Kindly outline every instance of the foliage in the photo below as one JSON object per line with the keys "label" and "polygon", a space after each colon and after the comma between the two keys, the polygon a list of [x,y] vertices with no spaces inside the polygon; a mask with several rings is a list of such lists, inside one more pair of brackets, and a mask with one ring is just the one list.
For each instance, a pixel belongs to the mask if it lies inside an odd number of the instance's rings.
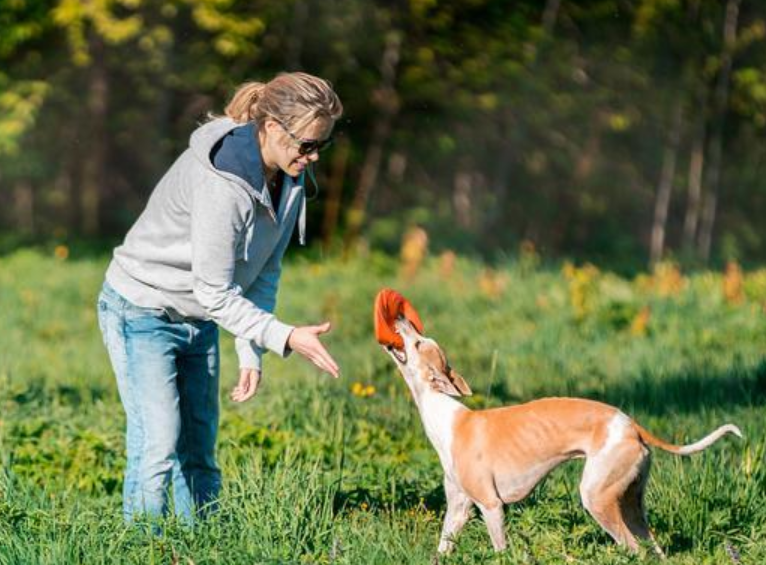
{"label": "foliage", "polygon": [[[494,258],[510,253],[523,240],[548,252],[611,264],[622,271],[643,267],[663,160],[679,110],[677,161],[665,224],[665,257],[693,265],[709,258],[685,239],[712,236],[715,260],[760,261],[766,252],[760,219],[766,210],[762,170],[766,116],[766,19],[760,2],[680,0],[558,2],[483,0],[438,1],[168,0],[6,0],[0,13],[0,190],[12,192],[12,205],[0,212],[0,230],[28,229],[41,237],[64,233],[123,234],[140,211],[152,186],[187,143],[189,132],[209,113],[219,113],[235,85],[251,79],[267,80],[281,70],[305,70],[332,80],[345,103],[346,115],[337,129],[344,140],[319,171],[320,186],[336,191],[310,206],[311,224],[326,243],[342,239],[347,228],[361,216],[372,244],[392,225],[408,227],[412,210],[424,210],[418,221],[439,242]],[[363,172],[375,178],[362,210],[329,222],[330,210],[356,202]],[[729,7],[739,6],[734,44],[724,45],[724,28]],[[715,217],[705,225],[689,223],[715,197]],[[702,171],[701,196],[692,194],[697,161]]]}

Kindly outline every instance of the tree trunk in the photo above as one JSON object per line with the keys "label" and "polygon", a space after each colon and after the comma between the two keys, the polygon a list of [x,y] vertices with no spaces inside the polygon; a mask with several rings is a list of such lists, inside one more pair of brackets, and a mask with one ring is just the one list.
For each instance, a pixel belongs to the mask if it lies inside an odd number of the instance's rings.
{"label": "tree trunk", "polygon": [[602,127],[603,119],[597,110],[590,119],[590,126],[587,131],[587,139],[582,148],[578,148],[578,153],[576,157],[572,156],[576,161],[573,174],[573,179],[575,186],[583,185],[592,174],[600,156],[601,152],[601,143]]}
{"label": "tree trunk", "polygon": [[89,73],[86,106],[88,124],[83,129],[86,136],[84,145],[88,152],[83,156],[82,175],[80,190],[80,208],[82,233],[87,236],[97,235],[100,228],[100,208],[102,188],[105,184],[107,149],[107,138],[106,127],[109,89],[103,40],[93,31],[90,41],[92,61]]}
{"label": "tree trunk", "polygon": [[[64,228],[68,234],[76,233],[80,228],[80,211],[78,206],[71,204],[77,202],[76,187],[78,183],[76,179],[79,148],[67,153],[63,158],[52,184],[52,193],[55,197],[56,201],[62,203],[60,212],[56,219],[57,224],[53,229]],[[70,146],[75,147],[75,141],[70,141]],[[67,134],[67,140],[73,137]]]}
{"label": "tree trunk", "polygon": [[707,193],[704,200],[698,244],[698,248],[701,259],[705,262],[709,261],[712,242],[712,236],[720,193],[720,182],[722,162],[723,138],[729,91],[730,78],[733,62],[733,54],[737,37],[737,30],[739,11],[741,0],[728,0],[724,25],[721,65],[715,90],[714,120],[710,143],[710,165],[707,178]]}
{"label": "tree trunk", "polygon": [[305,30],[309,17],[310,2],[306,2],[299,0],[294,3],[293,17],[289,35],[287,41],[287,47],[285,59],[287,71],[296,71],[302,69],[301,62],[304,42]]}
{"label": "tree trunk", "polygon": [[560,6],[562,0],[547,0],[543,15],[542,22],[543,29],[548,36],[552,35],[557,19]]}
{"label": "tree trunk", "polygon": [[674,107],[671,129],[668,140],[663,153],[663,163],[655,203],[650,248],[650,268],[661,260],[664,252],[668,213],[673,184],[680,141],[682,125],[683,107],[682,100],[679,96]]}
{"label": "tree trunk", "polygon": [[14,184],[12,201],[13,217],[12,221],[14,222],[16,231],[20,233],[29,235],[35,233],[34,194],[34,190],[32,184],[26,180],[19,180]]}
{"label": "tree trunk", "polygon": [[382,160],[383,148],[389,137],[393,120],[399,109],[399,101],[395,86],[398,65],[400,57],[402,39],[399,31],[390,31],[386,38],[386,43],[381,63],[381,81],[378,87],[373,93],[373,102],[378,110],[372,129],[372,135],[362,167],[359,182],[347,218],[347,232],[344,246],[347,252],[355,244],[366,219],[367,204],[376,184]]}
{"label": "tree trunk", "polygon": [[452,202],[457,225],[466,230],[473,228],[473,208],[472,204],[475,200],[474,189],[474,176],[473,171],[462,169],[458,169],[454,177]]}
{"label": "tree trunk", "polygon": [[345,137],[339,140],[334,151],[331,167],[331,171],[328,183],[328,191],[324,207],[324,213],[322,229],[322,244],[325,251],[329,251],[336,233],[339,219],[342,197],[342,193],[346,169],[350,152],[350,144]]}
{"label": "tree trunk", "polygon": [[705,104],[703,103],[699,110],[698,124],[692,142],[689,166],[687,193],[687,203],[683,231],[682,247],[686,254],[692,254],[699,223],[702,188],[702,176],[704,168],[704,150],[706,133],[705,122]]}
{"label": "tree trunk", "polygon": [[[683,256],[692,261],[696,252],[695,243],[698,234],[702,200],[702,181],[705,164],[705,149],[708,132],[707,128],[709,87],[705,79],[697,79],[696,85],[691,88],[696,91],[694,102],[696,106],[696,116],[691,134],[691,144],[687,185],[687,198],[682,237],[682,244]],[[699,0],[694,0],[687,5],[687,20],[690,26],[699,26]],[[704,59],[695,58],[689,62],[689,76],[703,76]]]}
{"label": "tree trunk", "polygon": [[[495,123],[491,126],[495,134],[497,141],[492,150],[499,157],[493,160],[489,174],[489,192],[494,195],[494,204],[489,208],[480,212],[485,220],[477,226],[481,237],[485,242],[491,244],[508,224],[509,206],[514,173],[520,157],[523,153],[523,147],[526,134],[526,125],[522,118],[518,118],[512,108],[506,108],[496,114]],[[470,132],[457,137],[469,139]]]}

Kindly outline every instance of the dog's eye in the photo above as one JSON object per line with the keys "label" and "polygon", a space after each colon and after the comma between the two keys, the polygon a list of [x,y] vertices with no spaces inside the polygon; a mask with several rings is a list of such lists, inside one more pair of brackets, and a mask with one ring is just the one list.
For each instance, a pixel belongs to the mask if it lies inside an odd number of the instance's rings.
{"label": "dog's eye", "polygon": [[416,341],[414,345],[416,350],[418,350],[422,343],[422,341]]}

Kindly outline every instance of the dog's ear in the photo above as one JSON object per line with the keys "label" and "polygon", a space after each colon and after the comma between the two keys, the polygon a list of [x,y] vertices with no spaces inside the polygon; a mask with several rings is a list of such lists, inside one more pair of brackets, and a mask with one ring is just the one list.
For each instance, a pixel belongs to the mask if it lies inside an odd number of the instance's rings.
{"label": "dog's ear", "polygon": [[463,396],[468,396],[472,395],[472,390],[460,374],[459,374],[450,367],[449,370],[449,377],[455,387],[460,393]]}
{"label": "dog's ear", "polygon": [[462,377],[452,369],[448,367],[446,374],[432,365],[429,365],[430,371],[430,375],[429,380],[431,388],[436,391],[452,396],[467,396],[473,394],[470,388]]}

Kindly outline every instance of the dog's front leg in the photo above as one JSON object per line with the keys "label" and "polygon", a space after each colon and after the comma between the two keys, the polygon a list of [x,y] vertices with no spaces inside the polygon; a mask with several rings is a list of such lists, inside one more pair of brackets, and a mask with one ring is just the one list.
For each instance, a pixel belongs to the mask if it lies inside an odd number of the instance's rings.
{"label": "dog's front leg", "polygon": [[481,512],[489,533],[493,546],[496,551],[502,551],[506,549],[506,540],[504,530],[504,513],[503,502],[499,499],[486,506],[480,503],[476,503]]}
{"label": "dog's front leg", "polygon": [[465,524],[470,516],[472,501],[449,478],[445,477],[444,482],[444,488],[447,501],[447,508],[442,531],[438,548],[438,553],[449,553],[454,548],[454,539]]}

